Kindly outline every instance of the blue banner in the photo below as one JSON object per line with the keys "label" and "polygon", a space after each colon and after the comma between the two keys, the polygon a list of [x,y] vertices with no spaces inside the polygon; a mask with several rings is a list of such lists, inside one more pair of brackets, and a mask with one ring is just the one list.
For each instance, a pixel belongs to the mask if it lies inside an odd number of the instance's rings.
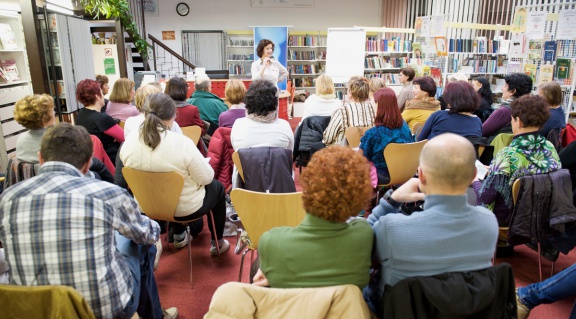
{"label": "blue banner", "polygon": [[[287,67],[287,47],[288,31],[288,27],[254,27],[254,54],[255,60],[258,56],[256,50],[259,42],[263,39],[267,39],[271,40],[274,44],[275,48],[273,56],[279,62],[285,67]],[[285,79],[284,81],[278,83],[279,90],[286,90],[287,82]]]}

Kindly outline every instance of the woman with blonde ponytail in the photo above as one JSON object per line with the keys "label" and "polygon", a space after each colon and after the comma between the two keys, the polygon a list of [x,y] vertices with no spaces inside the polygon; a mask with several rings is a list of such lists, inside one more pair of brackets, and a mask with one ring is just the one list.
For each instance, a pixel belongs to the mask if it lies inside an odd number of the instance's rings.
{"label": "woman with blonde ponytail", "polygon": [[[228,241],[222,239],[226,215],[225,192],[221,183],[213,179],[214,171],[189,138],[171,131],[176,114],[176,107],[174,102],[167,94],[161,93],[150,94],[145,103],[145,119],[139,130],[139,134],[130,134],[123,145],[119,155],[125,167],[150,172],[165,172],[176,171],[184,177],[184,185],[175,214],[175,220],[189,220],[193,218],[200,217],[212,211],[214,216],[216,234],[211,234],[212,238],[210,251],[212,255],[218,255],[215,240],[219,240],[220,254],[230,249]],[[180,248],[185,247],[191,239],[187,237],[184,225],[174,223],[174,246]],[[212,233],[211,219],[208,218],[209,228]]]}

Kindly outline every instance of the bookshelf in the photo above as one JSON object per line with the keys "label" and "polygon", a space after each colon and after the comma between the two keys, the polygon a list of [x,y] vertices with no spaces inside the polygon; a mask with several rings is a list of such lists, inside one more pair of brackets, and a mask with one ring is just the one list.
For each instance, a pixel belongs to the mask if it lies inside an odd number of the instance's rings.
{"label": "bookshelf", "polygon": [[396,90],[400,90],[401,84],[399,78],[399,73],[401,69],[409,66],[413,53],[412,41],[410,39],[414,29],[400,29],[378,28],[372,31],[368,27],[365,45],[364,74],[367,78],[379,77],[384,79],[387,85]]}
{"label": "bookshelf", "polygon": [[288,55],[287,68],[296,89],[308,91],[312,94],[315,89],[315,79],[321,74],[325,72],[325,67],[327,47],[327,34],[319,32],[290,32],[288,38]]}
{"label": "bookshelf", "polygon": [[245,79],[251,79],[251,65],[255,58],[254,54],[255,48],[253,31],[237,31],[231,30],[226,32],[226,62],[230,78]]}
{"label": "bookshelf", "polygon": [[16,142],[20,134],[27,130],[15,121],[13,111],[17,101],[26,96],[32,94],[31,76],[30,74],[24,36],[20,14],[18,12],[4,11],[0,11],[0,65],[6,65],[8,62],[8,66],[2,68],[13,68],[6,73],[18,74],[7,80],[3,80],[0,84],[0,120],[2,124],[0,126],[0,152],[1,170],[5,172],[9,157],[15,156],[15,152]]}

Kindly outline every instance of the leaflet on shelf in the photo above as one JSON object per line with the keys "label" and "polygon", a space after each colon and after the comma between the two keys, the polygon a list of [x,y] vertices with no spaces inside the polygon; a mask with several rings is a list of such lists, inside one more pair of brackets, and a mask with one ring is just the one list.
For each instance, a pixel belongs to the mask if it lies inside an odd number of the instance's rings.
{"label": "leaflet on shelf", "polygon": [[0,60],[0,65],[3,69],[5,74],[9,76],[12,81],[19,81],[21,80],[16,63],[17,62],[13,59],[9,59],[5,60]]}
{"label": "leaflet on shelf", "polygon": [[13,32],[11,27],[9,24],[1,23],[0,24],[0,44],[2,49],[7,50],[13,50],[18,49],[14,32]]}

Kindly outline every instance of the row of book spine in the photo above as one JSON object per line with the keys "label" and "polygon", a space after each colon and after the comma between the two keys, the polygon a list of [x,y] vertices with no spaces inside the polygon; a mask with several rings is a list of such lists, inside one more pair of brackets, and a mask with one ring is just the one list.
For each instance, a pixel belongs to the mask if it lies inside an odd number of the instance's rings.
{"label": "row of book spine", "polygon": [[227,57],[228,60],[240,60],[253,61],[254,59],[254,54],[229,54]]}
{"label": "row of book spine", "polygon": [[462,52],[485,53],[500,53],[500,47],[501,49],[500,41],[496,40],[488,40],[485,38],[478,39],[449,39],[449,52]]}
{"label": "row of book spine", "polygon": [[326,46],[327,42],[327,38],[318,36],[310,36],[306,35],[304,36],[299,36],[293,35],[288,37],[288,46]]}
{"label": "row of book spine", "polygon": [[395,68],[403,68],[407,66],[409,61],[407,57],[391,57],[375,56],[373,57],[369,57],[365,58],[365,68],[370,69]]}
{"label": "row of book spine", "polygon": [[366,52],[412,52],[412,41],[403,41],[399,38],[394,37],[391,39],[380,39],[372,37],[368,37],[366,41]]}
{"label": "row of book spine", "polygon": [[325,60],[326,58],[326,51],[322,51],[318,52],[314,51],[306,51],[292,50],[288,50],[288,54],[289,60]]}
{"label": "row of book spine", "polygon": [[368,79],[378,77],[376,78],[381,78],[385,80],[387,85],[395,85],[400,84],[400,81],[399,74],[381,73],[369,73],[364,76]]}
{"label": "row of book spine", "polygon": [[229,37],[229,45],[232,46],[253,46],[254,44],[254,40],[245,39],[241,39],[233,38]]}
{"label": "row of book spine", "polygon": [[310,77],[305,77],[301,78],[296,78],[292,79],[295,87],[314,87],[315,85],[316,78]]}
{"label": "row of book spine", "polygon": [[319,74],[322,70],[323,72],[323,68],[324,67],[313,64],[300,64],[296,65],[289,65],[288,67],[288,71],[292,74]]}
{"label": "row of book spine", "polygon": [[229,74],[240,75],[244,75],[245,73],[245,69],[243,65],[241,64],[228,64],[228,66]]}

